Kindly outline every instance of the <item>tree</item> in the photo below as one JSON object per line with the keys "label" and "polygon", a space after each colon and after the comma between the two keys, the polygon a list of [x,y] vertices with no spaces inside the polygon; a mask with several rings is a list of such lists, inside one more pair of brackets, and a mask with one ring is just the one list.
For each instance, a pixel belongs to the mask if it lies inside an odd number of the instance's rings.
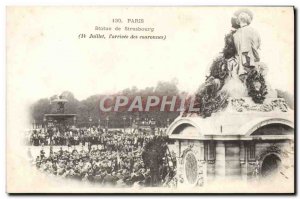
{"label": "tree", "polygon": [[160,184],[160,183],[163,179],[162,171],[164,170],[159,169],[165,166],[167,166],[165,162],[169,159],[167,157],[168,147],[167,148],[168,141],[168,137],[154,137],[151,141],[146,144],[142,153],[142,158],[144,163],[146,167],[150,169],[150,171],[152,186],[156,186]]}
{"label": "tree", "polygon": [[36,121],[37,123],[41,123],[43,122],[44,114],[46,113],[50,113],[51,109],[50,100],[46,98],[44,98],[39,100],[31,106],[30,107],[31,119],[37,120]]}
{"label": "tree", "polygon": [[[132,122],[138,115],[141,119],[143,118],[152,119],[152,118],[156,120],[159,126],[165,126],[167,118],[169,118],[170,122],[176,118],[179,114],[178,112],[170,112],[166,111],[160,112],[160,107],[155,107],[149,112],[138,112],[140,113],[124,111],[116,112],[111,111],[109,112],[100,112],[99,106],[101,95],[99,94],[93,95],[85,99],[80,101],[76,99],[73,93],[69,91],[64,91],[61,95],[69,101],[65,105],[65,113],[77,114],[77,126],[86,126],[90,124],[89,118],[91,117],[92,121],[91,125],[98,125],[99,119],[101,120],[102,126],[105,122],[107,115],[109,118],[109,123],[110,127],[118,128],[122,128],[124,126],[124,122],[123,117],[127,118],[125,119],[125,125],[129,127],[130,117],[132,118]],[[141,96],[145,98],[149,96],[179,96],[179,90],[177,87],[178,80],[174,79],[170,81],[162,81],[158,82],[156,86],[139,89],[136,87],[127,88],[119,92],[118,95],[123,95],[129,97]],[[58,97],[58,95],[54,95],[47,99],[48,98],[41,99],[34,103],[31,107],[31,114],[32,118],[40,122],[44,121],[43,120],[44,114],[50,113],[54,113],[57,107],[49,103]]]}

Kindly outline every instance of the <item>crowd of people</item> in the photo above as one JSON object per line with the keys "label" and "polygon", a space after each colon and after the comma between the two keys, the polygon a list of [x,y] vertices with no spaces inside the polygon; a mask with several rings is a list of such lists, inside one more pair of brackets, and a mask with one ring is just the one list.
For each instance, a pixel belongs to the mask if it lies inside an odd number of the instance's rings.
{"label": "crowd of people", "polygon": [[[125,133],[121,131],[108,131],[95,127],[90,128],[72,129],[60,133],[58,129],[39,129],[33,130],[27,140],[29,145],[42,147],[38,156],[34,158],[29,148],[28,154],[31,161],[37,169],[51,175],[60,176],[64,178],[75,179],[82,181],[87,181],[93,183],[98,183],[103,185],[120,187],[137,186],[174,186],[174,180],[175,170],[174,158],[171,153],[166,153],[157,166],[158,169],[153,178],[153,169],[143,161],[143,154],[145,146],[159,138],[150,133]],[[44,149],[49,144],[50,150],[46,153]],[[60,149],[54,152],[54,148]]]}

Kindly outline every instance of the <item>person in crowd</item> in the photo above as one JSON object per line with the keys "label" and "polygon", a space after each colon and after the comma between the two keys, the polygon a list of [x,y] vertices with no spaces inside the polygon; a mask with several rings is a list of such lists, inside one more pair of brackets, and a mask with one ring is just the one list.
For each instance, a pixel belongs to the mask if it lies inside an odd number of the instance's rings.
{"label": "person in crowd", "polygon": [[[109,186],[125,187],[132,186],[155,186],[166,183],[163,177],[168,177],[168,182],[173,175],[167,167],[167,161],[172,159],[165,160],[164,165],[160,167],[162,177],[150,172],[149,165],[145,165],[142,158],[143,149],[147,143],[155,138],[151,132],[138,135],[131,133],[125,134],[118,131],[111,131],[105,132],[95,127],[89,128],[72,129],[68,128],[62,129],[54,128],[50,131],[38,129],[34,130],[31,135],[31,145],[42,147],[39,154],[36,158],[32,156],[29,149],[28,154],[31,154],[31,162],[34,162],[37,169],[50,175],[58,176],[65,178],[77,180]],[[50,149],[46,154],[45,150],[47,145],[50,145]],[[49,142],[45,141],[49,138]]]}

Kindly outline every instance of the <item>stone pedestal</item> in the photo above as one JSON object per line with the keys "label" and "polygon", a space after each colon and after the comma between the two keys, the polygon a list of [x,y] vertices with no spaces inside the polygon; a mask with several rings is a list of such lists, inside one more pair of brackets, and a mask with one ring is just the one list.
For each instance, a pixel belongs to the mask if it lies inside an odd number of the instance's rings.
{"label": "stone pedestal", "polygon": [[217,142],[216,143],[216,152],[215,169],[215,173],[216,179],[223,179],[225,178],[226,170],[226,166],[225,149],[225,143],[223,141],[219,141]]}

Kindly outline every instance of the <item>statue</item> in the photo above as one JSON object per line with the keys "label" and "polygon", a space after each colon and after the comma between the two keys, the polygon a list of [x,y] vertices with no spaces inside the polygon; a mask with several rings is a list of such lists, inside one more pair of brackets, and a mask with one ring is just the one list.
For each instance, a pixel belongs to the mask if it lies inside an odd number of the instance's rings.
{"label": "statue", "polygon": [[66,99],[65,98],[63,94],[60,95],[58,95],[60,96],[56,95],[51,98],[50,99],[50,104],[55,103],[56,105],[56,110],[53,111],[56,113],[65,113],[65,104],[69,101]]}
{"label": "statue", "polygon": [[[201,85],[196,94],[195,104],[194,108],[200,108],[199,116],[209,117],[211,114],[220,110],[226,106],[228,97],[250,97],[254,103],[261,104],[263,103],[268,93],[267,86],[265,80],[266,70],[266,66],[260,61],[260,57],[258,51],[260,47],[260,37],[256,30],[251,27],[250,25],[253,19],[253,15],[251,11],[247,9],[242,9],[235,12],[231,20],[233,30],[229,34],[225,36],[225,46],[220,54],[213,62],[210,68],[210,72],[206,79],[205,83]],[[182,116],[186,116],[187,112],[184,112]]]}
{"label": "statue", "polygon": [[238,69],[237,71],[239,75],[241,80],[244,81],[246,77],[248,72],[256,69],[259,61],[260,61],[260,57],[258,51],[260,47],[260,37],[258,33],[255,29],[250,26],[251,22],[252,22],[253,16],[252,12],[247,9],[243,9],[236,12],[235,13],[236,21],[239,26],[239,27],[236,31],[233,36],[234,38],[234,43],[236,50],[236,55],[235,55],[238,60]]}
{"label": "statue", "polygon": [[[229,64],[228,63],[229,68],[230,76],[224,89],[228,92],[230,96],[239,97],[246,97],[250,96],[255,103],[263,103],[264,100],[268,92],[264,76],[266,75],[266,67],[260,60],[259,52],[258,51],[260,47],[260,37],[257,31],[250,26],[253,19],[253,15],[251,11],[247,9],[240,9],[234,13],[234,15],[232,18],[232,26],[235,30],[231,32],[231,38],[230,42],[234,45],[234,55],[230,57],[227,56]],[[228,51],[228,48],[223,51]]]}
{"label": "statue", "polygon": [[244,83],[247,88],[248,94],[252,99],[256,103],[262,104],[268,92],[264,76],[266,75],[266,66],[260,61],[259,50],[261,41],[258,32],[253,28],[250,25],[253,19],[253,15],[251,11],[247,9],[240,9],[234,13],[234,17],[238,26],[237,30],[233,35],[234,43],[236,50],[235,58],[238,60],[237,71],[240,80]]}

